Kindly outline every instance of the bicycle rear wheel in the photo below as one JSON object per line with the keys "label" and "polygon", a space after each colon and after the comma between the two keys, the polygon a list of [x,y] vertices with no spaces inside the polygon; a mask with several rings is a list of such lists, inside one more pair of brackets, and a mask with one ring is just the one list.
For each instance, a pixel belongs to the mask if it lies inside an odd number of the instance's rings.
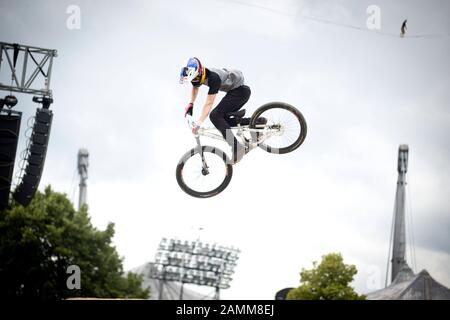
{"label": "bicycle rear wheel", "polygon": [[176,178],[179,185],[182,190],[193,197],[202,198],[207,198],[217,195],[225,189],[231,181],[233,170],[230,159],[223,151],[217,148],[209,146],[201,146],[207,167],[205,168],[198,148],[194,148],[187,152],[180,160],[176,169]]}
{"label": "bicycle rear wheel", "polygon": [[[271,132],[269,137],[262,142],[259,147],[270,153],[283,154],[294,151],[296,149],[304,142],[307,132],[307,124],[302,114],[294,106],[281,102],[272,102],[264,105],[257,109],[253,114],[251,118],[249,128],[254,129],[267,129]],[[255,140],[261,138],[261,133],[256,133],[252,132],[252,138]],[[268,121],[264,126],[258,123]]]}

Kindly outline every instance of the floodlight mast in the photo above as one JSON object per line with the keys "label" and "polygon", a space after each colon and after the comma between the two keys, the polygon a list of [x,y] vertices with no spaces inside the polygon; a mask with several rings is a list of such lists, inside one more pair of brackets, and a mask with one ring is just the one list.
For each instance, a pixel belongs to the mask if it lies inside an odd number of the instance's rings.
{"label": "floodlight mast", "polygon": [[228,288],[238,257],[239,249],[231,248],[215,245],[203,244],[198,240],[194,242],[182,241],[173,239],[169,240],[163,238],[159,246],[153,268],[150,274],[150,278],[160,280],[159,299],[163,297],[163,288],[166,281],[174,281],[181,282],[179,299],[183,299],[184,284],[189,283],[198,285],[214,287],[216,291],[215,297],[217,300],[220,296],[220,289],[224,289]]}
{"label": "floodlight mast", "polygon": [[163,289],[165,285],[165,268],[163,265],[163,273],[162,271],[163,276],[162,279],[159,280],[159,291],[158,300],[162,300],[163,294]]}
{"label": "floodlight mast", "polygon": [[214,300],[220,300],[220,284],[222,280],[222,275],[225,270],[225,262],[222,262],[221,266],[219,271],[216,271],[217,281],[216,288],[215,286],[215,291]]}
{"label": "floodlight mast", "polygon": [[[53,58],[57,57],[57,51],[53,49],[48,49],[24,45],[0,42],[0,72],[10,72],[11,81],[10,85],[0,83],[0,90],[23,93],[34,94],[47,98],[43,101],[44,107],[46,102],[48,107],[52,102],[52,92],[50,88],[51,76],[52,76]],[[36,85],[36,78],[41,74],[44,79],[44,87],[31,86],[34,84]],[[24,57],[19,59],[20,54]],[[31,74],[27,71],[32,70]]]}

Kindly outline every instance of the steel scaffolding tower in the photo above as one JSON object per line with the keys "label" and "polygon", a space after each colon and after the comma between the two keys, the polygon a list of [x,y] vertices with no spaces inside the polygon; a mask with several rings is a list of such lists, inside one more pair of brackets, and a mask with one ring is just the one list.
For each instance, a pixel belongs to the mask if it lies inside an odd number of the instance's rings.
{"label": "steel scaffolding tower", "polygon": [[[45,97],[52,97],[52,92],[50,87],[50,83],[52,72],[53,62],[53,58],[58,56],[56,50],[30,46],[25,45],[0,42],[0,70],[5,70],[11,74],[11,81],[10,85],[2,83],[0,78],[0,90],[41,95]],[[39,76],[42,76],[43,82],[39,83]]]}

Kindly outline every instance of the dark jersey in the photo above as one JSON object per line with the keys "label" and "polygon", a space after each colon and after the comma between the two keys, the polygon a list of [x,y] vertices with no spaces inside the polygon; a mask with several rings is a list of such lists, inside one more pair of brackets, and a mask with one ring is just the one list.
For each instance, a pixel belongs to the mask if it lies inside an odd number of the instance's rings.
{"label": "dark jersey", "polygon": [[[214,72],[209,70],[208,68],[205,68],[206,72],[205,83],[203,83],[209,87],[208,95],[217,94],[221,86],[221,80],[218,74]],[[194,87],[201,87],[200,80],[199,78],[198,80],[194,80],[191,82]]]}

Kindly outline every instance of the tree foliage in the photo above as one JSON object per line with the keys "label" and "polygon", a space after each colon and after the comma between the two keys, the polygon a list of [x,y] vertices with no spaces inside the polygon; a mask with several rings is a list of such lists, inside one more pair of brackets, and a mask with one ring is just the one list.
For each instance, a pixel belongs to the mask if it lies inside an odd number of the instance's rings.
{"label": "tree foliage", "polygon": [[354,300],[365,299],[365,296],[357,294],[349,285],[353,280],[354,275],[358,272],[354,265],[348,265],[343,262],[343,256],[339,253],[332,253],[327,255],[322,256],[322,260],[320,264],[313,262],[313,269],[309,270],[303,269],[300,274],[300,281],[301,285],[297,288],[290,290],[287,297],[288,300]]}
{"label": "tree foliage", "polygon": [[[112,243],[112,238],[114,234],[114,224],[110,223],[104,231],[97,230],[91,223],[86,205],[80,211],[76,211],[66,195],[52,191],[48,186],[43,193],[37,192],[32,202],[26,207],[16,204],[0,213],[0,297],[48,299],[61,299],[71,297],[126,298],[147,298],[150,291],[141,289],[142,277],[132,273],[124,275],[122,261]],[[81,273],[81,288],[70,290],[67,285],[67,280],[72,275],[67,273],[67,268],[71,265],[79,266]]]}

